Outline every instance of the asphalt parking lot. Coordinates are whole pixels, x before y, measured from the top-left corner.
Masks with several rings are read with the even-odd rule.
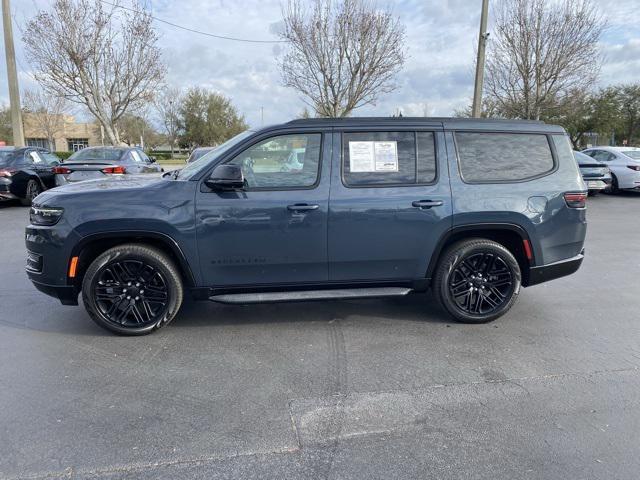
[[[11,205],[0,206],[0,478],[51,478],[124,479],[227,478],[390,479],[394,478],[637,479],[640,463],[640,195],[628,194],[617,196],[603,195],[589,200],[587,254],[581,270],[573,276],[524,290],[512,312],[492,324],[473,326],[453,323],[422,295],[396,299],[246,306],[188,303],[172,325],[150,336],[136,338],[112,336],[93,324],[81,307],[66,307],[34,290],[23,270],[25,251],[22,235],[29,209]]]

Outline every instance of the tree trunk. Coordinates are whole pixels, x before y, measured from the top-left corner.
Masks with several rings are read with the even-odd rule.
[[[116,146],[120,145],[120,141],[119,136],[117,129],[112,125],[106,122],[102,123],[108,140],[111,145]]]

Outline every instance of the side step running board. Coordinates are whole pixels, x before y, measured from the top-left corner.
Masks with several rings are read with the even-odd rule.
[[[342,299],[373,298],[399,296],[405,295],[411,292],[412,288],[394,287],[378,287],[372,288],[337,289],[329,290],[293,291],[277,292],[251,293],[224,294],[209,296],[210,301],[229,304],[242,304],[297,301],[304,301],[330,299]]]

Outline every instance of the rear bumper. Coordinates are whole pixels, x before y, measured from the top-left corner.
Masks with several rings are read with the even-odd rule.
[[[64,305],[78,305],[78,292],[75,286],[59,285],[50,285],[35,281],[32,277],[31,280],[37,290],[50,296],[56,298]]]
[[[528,279],[526,286],[536,285],[541,283],[563,277],[575,273],[580,267],[584,258],[584,248],[580,253],[574,257],[549,264],[530,268]]]

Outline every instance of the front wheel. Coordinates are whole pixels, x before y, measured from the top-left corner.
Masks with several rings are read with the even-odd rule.
[[[433,283],[434,296],[446,311],[459,321],[466,323],[483,323],[491,321],[505,314],[513,305],[517,299],[521,285],[521,272],[517,261],[508,249],[498,243],[484,239],[468,239],[456,243],[446,250],[437,268]]]
[[[126,335],[145,335],[167,324],[176,316],[183,299],[183,287],[179,272],[172,260],[160,250],[145,245],[125,244],[109,249],[95,259],[88,268],[82,283],[82,296],[85,307],[91,318],[100,326],[115,333]]]

